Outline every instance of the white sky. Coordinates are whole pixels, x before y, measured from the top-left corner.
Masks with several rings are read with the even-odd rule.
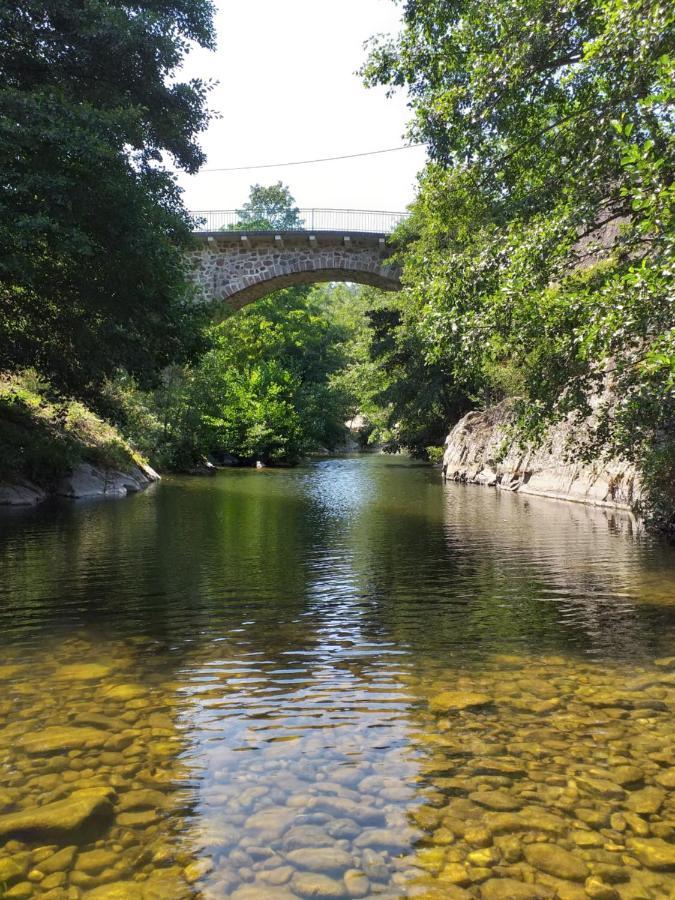
[[[400,10],[391,0],[283,0],[217,0],[217,49],[214,54],[197,48],[189,56],[183,73],[219,81],[210,95],[210,106],[222,115],[200,139],[209,159],[197,176],[179,175],[187,207],[192,210],[233,209],[245,202],[251,183],[270,184],[280,180],[289,186],[298,206],[401,211],[414,198],[416,177],[425,160],[424,148],[415,148],[381,156],[304,166],[232,173],[208,173],[208,168],[311,159],[400,146],[410,114],[402,94],[388,99],[383,89],[366,89],[355,72],[365,60],[364,41],[376,33],[397,33]]]

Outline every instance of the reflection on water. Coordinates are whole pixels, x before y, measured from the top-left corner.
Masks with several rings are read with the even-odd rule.
[[[439,483],[437,472],[395,458],[328,460],[293,471],[233,471],[208,480],[168,480],[154,491],[122,502],[64,505],[2,516],[0,525],[0,897],[50,900],[188,898],[408,897],[451,898],[668,898],[675,895],[675,552],[663,542],[634,532],[630,519],[573,505]]]

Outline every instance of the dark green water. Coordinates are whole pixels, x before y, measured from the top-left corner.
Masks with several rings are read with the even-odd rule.
[[[641,898],[675,897],[675,723],[675,550],[661,540],[636,533],[629,518],[575,505],[440,483],[438,471],[392,457],[324,460],[295,470],[231,471],[210,479],[169,479],[143,495],[121,501],[49,506],[0,516],[0,897],[109,900],[194,897],[275,898],[308,897]]]

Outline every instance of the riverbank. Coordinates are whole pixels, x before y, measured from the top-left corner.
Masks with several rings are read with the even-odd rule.
[[[20,374],[0,374],[0,506],[28,506],[37,504],[52,496],[80,499],[100,497],[121,497],[142,490],[159,479],[158,475],[113,426],[76,401],[55,397],[50,391],[49,385],[34,372],[28,371]]]
[[[474,411],[467,414],[454,426],[446,440],[443,461],[444,477],[456,481],[489,486],[520,493],[578,502],[639,513],[643,502],[643,485],[635,467],[620,459],[606,458],[584,463],[575,453],[571,443],[576,428],[566,421],[550,428],[545,441],[538,447],[523,447],[510,429],[513,419],[509,403],[503,403],[482,411]]]

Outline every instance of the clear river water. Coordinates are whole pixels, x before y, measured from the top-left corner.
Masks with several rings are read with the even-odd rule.
[[[49,505],[0,515],[0,898],[127,900],[350,898],[645,900],[675,897],[675,550],[665,540],[638,532],[629,517],[577,505],[440,482],[439,471],[398,457],[368,457],[319,460],[294,470],[232,470],[211,478],[168,478],[147,492],[122,501]]]

